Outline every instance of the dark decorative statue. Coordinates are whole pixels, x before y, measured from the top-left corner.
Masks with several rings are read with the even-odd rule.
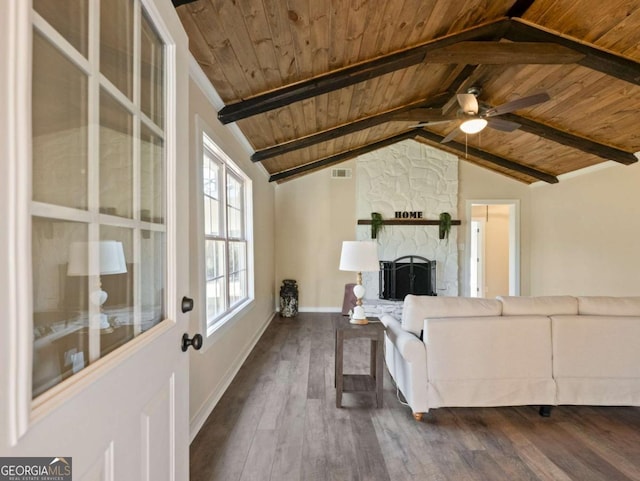
[[[295,317],[298,312],[298,287],[295,280],[291,279],[285,279],[280,289],[280,315],[283,317]]]

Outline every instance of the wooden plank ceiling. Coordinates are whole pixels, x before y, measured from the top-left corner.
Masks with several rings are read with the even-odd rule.
[[[192,53],[226,105],[218,114],[223,123],[235,122],[254,148],[253,160],[262,163],[273,181],[284,182],[408,137],[457,154],[464,159],[528,184],[536,181],[557,182],[557,176],[611,159],[626,164],[635,162],[640,143],[640,0],[376,0],[173,0],[189,38]],[[466,93],[470,87],[478,87],[480,107],[487,108],[546,91],[552,99],[493,118],[520,123],[520,128],[510,133],[487,128],[477,134],[458,134],[451,143],[439,143],[461,122],[456,93]],[[444,116],[452,121],[434,123]]]

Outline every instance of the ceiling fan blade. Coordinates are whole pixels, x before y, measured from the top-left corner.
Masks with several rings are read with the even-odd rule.
[[[516,130],[521,127],[521,124],[514,122],[498,118],[490,118],[486,120],[488,122],[487,126],[493,129],[505,132],[512,132]]]
[[[489,109],[484,112],[483,116],[490,117],[507,113],[551,100],[547,92],[537,94],[514,100]]]
[[[457,127],[447,134],[447,136],[442,139],[440,143],[447,143],[451,141],[461,132],[459,128]]]
[[[461,108],[464,113],[470,113],[477,114],[479,109],[479,108],[476,96],[472,94],[457,94],[457,100]]]

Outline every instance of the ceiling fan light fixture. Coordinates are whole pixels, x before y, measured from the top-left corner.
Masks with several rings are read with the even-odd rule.
[[[460,125],[460,129],[465,133],[470,134],[474,134],[479,132],[485,128],[488,123],[486,119],[480,118],[470,119],[465,121]]]

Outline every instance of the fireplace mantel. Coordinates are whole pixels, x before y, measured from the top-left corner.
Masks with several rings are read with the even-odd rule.
[[[418,225],[433,225],[437,226],[440,224],[440,220],[419,219],[393,219],[382,220],[382,225],[409,225],[413,226]],[[371,219],[359,219],[357,222],[358,225],[371,225],[372,221]],[[461,220],[452,220],[451,225],[457,226],[461,225]]]

